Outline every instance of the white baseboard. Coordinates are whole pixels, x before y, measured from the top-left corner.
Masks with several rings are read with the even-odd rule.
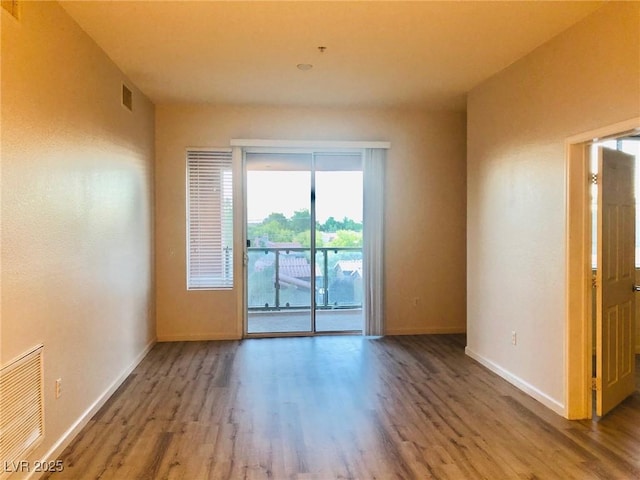
[[[158,335],[157,342],[196,341],[209,341],[232,340],[241,340],[243,335],[229,332],[230,333],[207,333],[185,334],[176,334]],[[458,326],[456,327],[433,327],[421,328],[399,329],[387,329],[384,335],[414,335],[437,334],[455,334],[466,333],[466,326]]]
[[[466,333],[466,326],[460,326],[456,327],[435,327],[400,329],[385,329],[385,335],[415,335],[438,334],[457,334]]]
[[[235,333],[220,334],[218,333],[201,333],[197,334],[175,335],[158,335],[157,342],[167,342],[190,341],[205,341],[228,340],[238,340],[242,338]]]
[[[82,429],[114,393],[149,352],[155,344],[156,340],[152,339],[143,350],[125,370],[118,377],[94,402],[58,440],[54,444],[44,456],[41,462],[50,461],[55,461]],[[28,480],[39,478],[45,473],[43,472],[38,473],[33,471],[25,478]]]
[[[566,409],[564,404],[556,400],[520,378],[491,361],[473,351],[467,346],[465,350],[466,355],[472,358],[491,371],[504,379],[533,398],[552,410],[556,413],[566,418],[567,414]]]

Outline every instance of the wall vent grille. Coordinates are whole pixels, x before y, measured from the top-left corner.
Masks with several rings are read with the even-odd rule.
[[[132,111],[133,99],[133,95],[132,90],[128,88],[125,84],[122,84],[122,105],[130,111]]]
[[[1,4],[2,8],[11,14],[14,18],[19,19],[20,17],[20,2],[17,0],[1,0]]]
[[[4,367],[0,371],[0,459],[8,464],[24,460],[26,456],[44,436],[43,379],[43,346],[40,345]],[[4,474],[0,473],[0,478],[4,478]]]

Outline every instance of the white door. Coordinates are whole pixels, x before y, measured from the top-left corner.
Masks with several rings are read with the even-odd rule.
[[[598,227],[597,284],[602,287],[597,289],[596,362],[597,387],[596,412],[600,417],[608,412],[635,391],[635,310],[634,287],[635,257],[634,157],[621,152],[600,147],[598,151],[599,170],[598,209]]]

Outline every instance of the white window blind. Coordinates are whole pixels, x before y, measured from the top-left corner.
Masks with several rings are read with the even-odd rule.
[[[219,150],[188,150],[187,156],[187,289],[224,289],[233,287],[233,223],[232,184],[232,160],[231,151]]]

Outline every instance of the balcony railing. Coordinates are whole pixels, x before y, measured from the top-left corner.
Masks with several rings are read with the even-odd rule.
[[[311,252],[310,248],[270,248],[254,247],[248,249],[248,311],[294,310],[311,308],[311,293],[312,283]],[[353,309],[362,307],[362,249],[358,247],[316,247],[315,264],[315,305],[317,309]]]

